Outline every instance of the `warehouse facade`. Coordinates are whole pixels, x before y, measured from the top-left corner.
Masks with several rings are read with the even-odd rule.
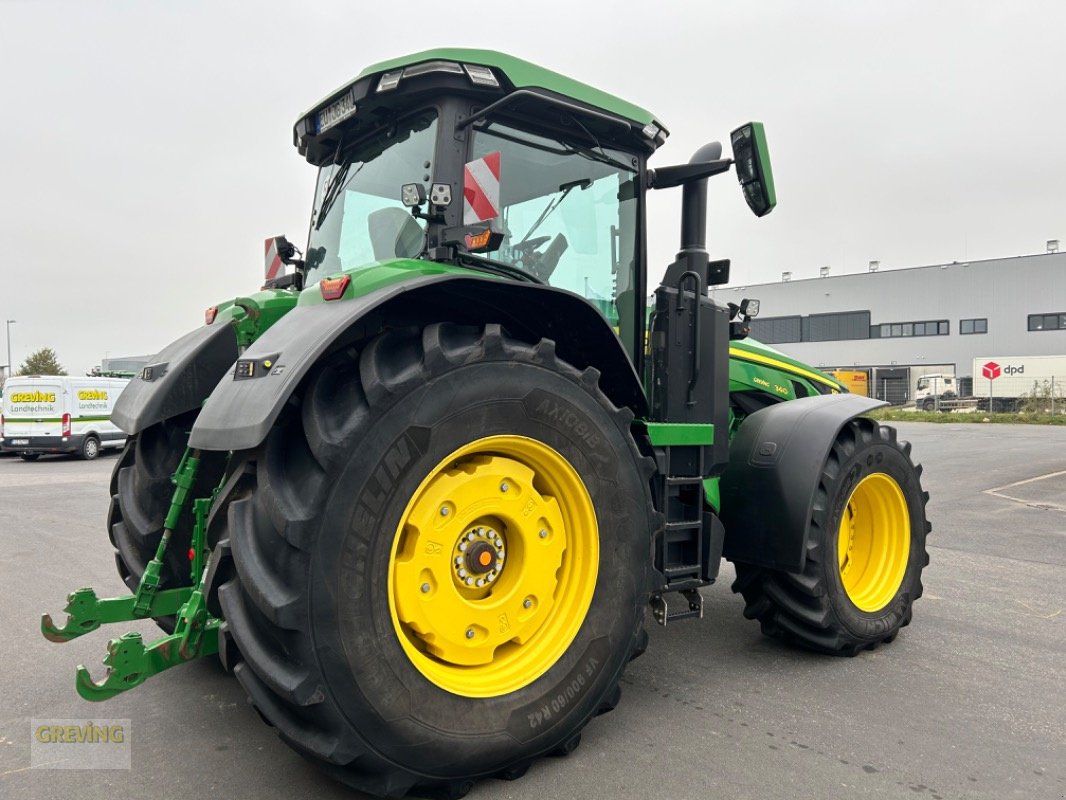
[[[870,394],[897,403],[909,400],[920,375],[941,372],[972,378],[974,358],[1066,355],[1066,253],[1053,253],[791,280],[786,272],[778,283],[720,288],[714,292],[719,301],[738,302],[745,297],[761,300],[760,314],[753,322],[751,336],[822,370],[865,370],[869,376]]]

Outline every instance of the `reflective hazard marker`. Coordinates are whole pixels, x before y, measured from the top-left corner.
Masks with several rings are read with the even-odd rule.
[[[276,237],[270,237],[265,240],[265,276],[266,280],[271,280],[283,274],[284,269],[284,265],[278,252]]]
[[[500,197],[500,151],[495,151],[481,158],[467,163],[464,168],[464,225],[469,225],[495,218],[499,215]]]

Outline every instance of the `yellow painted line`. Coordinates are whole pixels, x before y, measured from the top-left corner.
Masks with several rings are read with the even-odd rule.
[[[774,367],[790,373],[800,375],[819,382],[834,388],[838,388],[837,384],[823,376],[788,363],[766,356],[737,348],[729,348],[729,356]]]

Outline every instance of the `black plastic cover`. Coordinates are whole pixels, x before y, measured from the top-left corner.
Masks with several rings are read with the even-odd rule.
[[[221,322],[195,329],[164,348],[142,372],[129,383],[116,401],[112,414],[112,422],[130,436],[156,423],[199,407],[224,374],[232,367],[238,355],[236,332],[231,323]]]
[[[720,474],[728,459],[728,328],[729,310],[699,292],[679,292],[678,288],[662,285],[656,291],[655,313],[652,319],[651,420],[673,423],[712,423],[715,427],[714,443],[703,456],[703,477],[710,477]],[[669,474],[691,474],[672,470]]]
[[[887,403],[854,394],[834,394],[797,399],[777,404],[752,413],[742,424],[730,447],[729,464],[720,480],[721,516],[726,532],[723,554],[729,559],[789,571],[800,571],[805,563],[807,539],[814,498],[822,468],[835,438],[847,421]]]

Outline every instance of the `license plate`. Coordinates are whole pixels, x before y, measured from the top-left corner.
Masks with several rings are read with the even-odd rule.
[[[350,92],[318,113],[317,118],[317,132],[321,133],[345,120],[355,114],[357,109]]]
[[[25,446],[29,444],[29,439],[13,439],[10,443],[14,446]]]

